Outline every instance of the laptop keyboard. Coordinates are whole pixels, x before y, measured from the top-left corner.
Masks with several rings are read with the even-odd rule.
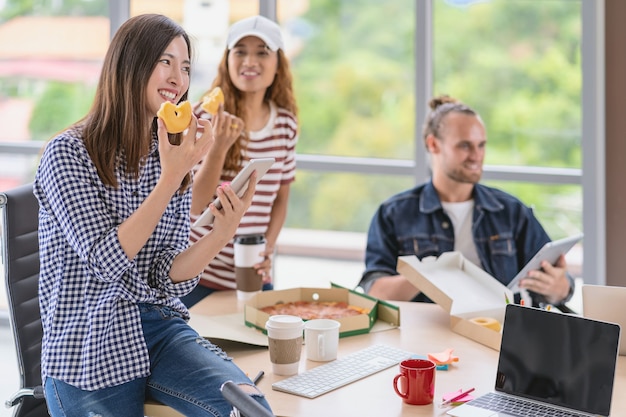
[[[384,345],[374,345],[301,373],[272,384],[272,389],[309,398],[314,398],[388,368],[397,364],[413,355],[412,353]]]
[[[588,415],[564,410],[528,401],[494,393],[488,393],[469,402],[468,404],[493,411],[504,412],[521,417],[587,417]]]

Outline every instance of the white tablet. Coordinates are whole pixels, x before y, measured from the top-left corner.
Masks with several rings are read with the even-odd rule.
[[[578,242],[583,238],[583,234],[579,234],[577,235],[546,243],[522,269],[508,285],[508,288],[512,290],[514,293],[520,291],[518,284],[521,279],[527,276],[530,271],[533,270],[541,269],[541,262],[545,260],[549,262],[553,265],[556,263],[560,255],[565,254]]]
[[[256,182],[258,182],[264,174],[268,171],[275,161],[275,158],[261,158],[257,159],[251,159],[247,165],[239,172],[230,184],[232,188],[240,198],[244,194],[248,184],[250,175],[255,171],[257,172]],[[208,206],[198,219],[193,223],[192,227],[204,226],[212,224],[215,219]],[[221,208],[221,203],[217,197],[213,202],[213,203],[218,209]]]

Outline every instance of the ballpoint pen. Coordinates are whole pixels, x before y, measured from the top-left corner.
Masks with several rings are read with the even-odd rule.
[[[258,373],[252,381],[255,385],[257,384],[264,375],[264,371],[262,370],[258,372]]]
[[[475,390],[475,388],[470,388],[469,390],[463,391],[459,394],[455,396],[454,397],[442,402],[439,407],[444,407],[453,403],[456,401],[461,399],[467,395]]]

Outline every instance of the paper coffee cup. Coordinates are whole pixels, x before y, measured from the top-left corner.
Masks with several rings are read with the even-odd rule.
[[[234,245],[234,256],[235,274],[237,294],[239,300],[247,300],[262,290],[263,278],[253,266],[263,261],[263,258],[260,254],[265,250],[265,239],[263,235],[258,234],[256,235],[242,235],[235,238]]]
[[[297,374],[302,350],[304,322],[300,317],[288,315],[274,315],[269,318],[265,325],[267,331],[270,360],[272,364],[273,373],[277,375],[283,375],[287,376]]]

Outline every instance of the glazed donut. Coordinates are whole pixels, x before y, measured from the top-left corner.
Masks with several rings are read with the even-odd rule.
[[[501,330],[501,326],[500,322],[492,318],[488,317],[477,317],[470,319],[471,322],[476,324],[499,332]]]
[[[203,103],[201,104],[201,108],[208,113],[212,115],[217,114],[220,104],[224,103],[224,95],[222,90],[219,86],[212,89],[208,94],[203,97]]]
[[[187,101],[185,101],[177,105],[173,104],[172,102],[166,101],[161,106],[156,115],[164,121],[167,131],[174,134],[179,133],[186,129],[191,122],[192,110],[191,104]]]

